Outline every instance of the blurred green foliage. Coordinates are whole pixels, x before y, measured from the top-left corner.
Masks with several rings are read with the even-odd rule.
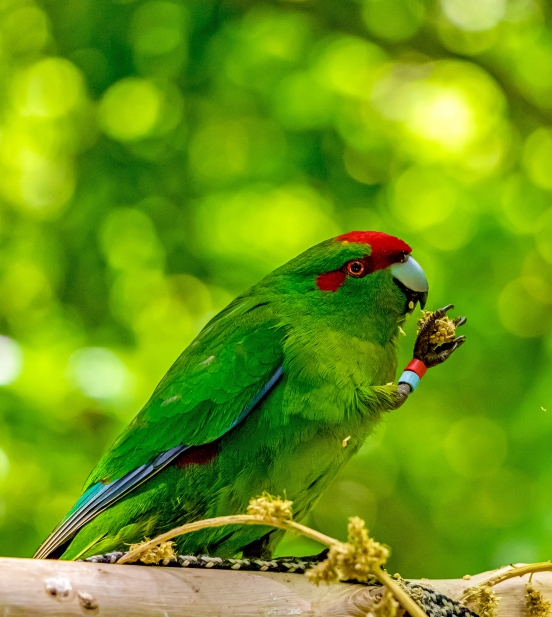
[[[74,502],[87,475],[103,451],[138,410],[173,360],[214,313],[269,271],[317,241],[354,229],[382,229],[410,242],[431,283],[430,308],[451,302],[468,318],[466,346],[448,364],[432,371],[406,406],[388,416],[358,457],[342,472],[307,523],[343,538],[348,515],[362,515],[377,539],[393,546],[392,568],[407,576],[460,576],[509,563],[552,558],[552,121],[552,8],[543,0],[324,0],[258,2],[198,0],[2,0],[0,7],[0,324],[0,508],[0,555],[29,556]],[[415,323],[410,322],[400,361],[410,360]],[[310,548],[289,539],[282,552]]]

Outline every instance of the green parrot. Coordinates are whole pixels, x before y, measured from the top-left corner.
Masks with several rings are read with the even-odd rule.
[[[356,231],[322,242],[275,270],[213,318],[173,364],[146,404],[101,459],[86,482],[81,498],[37,551],[35,557],[72,560],[119,550],[193,520],[245,512],[249,500],[265,491],[292,499],[295,519],[300,520],[310,511],[340,469],[360,448],[384,412],[399,407],[416,386],[425,369],[445,361],[465,340],[461,336],[436,348],[423,328],[417,339],[413,362],[419,363],[393,385],[397,364],[397,338],[401,326],[418,301],[423,309],[429,292],[426,277],[404,241],[381,232]],[[176,538],[179,554],[270,556],[284,532],[261,526],[225,526]],[[433,314],[443,317],[451,305]],[[462,325],[466,318],[456,318],[455,325]]]

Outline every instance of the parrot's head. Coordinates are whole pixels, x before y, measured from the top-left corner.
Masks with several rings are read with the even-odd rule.
[[[394,326],[403,322],[408,314],[412,313],[417,303],[424,309],[428,293],[428,282],[421,267],[411,255],[411,247],[399,238],[380,232],[370,231],[354,231],[320,243],[309,249],[276,271],[284,284],[286,295],[293,293],[297,295],[297,301],[304,310],[330,315],[346,320],[378,319]]]

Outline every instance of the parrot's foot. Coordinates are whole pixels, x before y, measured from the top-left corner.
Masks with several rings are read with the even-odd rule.
[[[259,539],[252,542],[246,546],[244,548],[242,552],[244,558],[249,559],[271,559],[272,555],[272,548],[270,540],[270,534],[267,534]]]
[[[260,539],[252,542],[243,549],[242,554],[245,559],[260,559],[271,560],[272,558],[273,547],[270,543],[270,534],[268,534]],[[281,557],[277,558],[277,561],[287,561],[298,560],[315,564],[325,560],[328,555],[329,549],[325,549],[316,555],[295,557],[297,556]]]
[[[300,560],[306,562],[317,564],[328,558],[329,548],[326,548],[319,553],[315,555],[305,556],[295,557],[297,556],[282,557],[276,558],[279,560],[284,560],[282,561],[291,560]]]
[[[460,347],[465,341],[465,336],[456,336],[456,329],[466,323],[466,317],[461,316],[450,320],[446,313],[455,307],[451,304],[432,312],[425,311],[419,322],[419,328],[414,349],[414,358],[423,362],[428,369],[446,361],[454,351]]]

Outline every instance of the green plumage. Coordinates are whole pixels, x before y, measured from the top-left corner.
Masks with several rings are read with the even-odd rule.
[[[176,361],[146,404],[94,469],[84,488],[107,485],[181,443],[195,447],[211,444],[206,461],[186,464],[171,463],[113,503],[61,544],[64,559],[73,559],[114,550],[125,550],[129,543],[141,541],[189,521],[244,511],[250,499],[265,491],[292,499],[298,520],[310,510],[341,467],[356,453],[384,411],[395,407],[396,385],[384,385],[395,380],[397,333],[408,309],[405,294],[395,283],[389,267],[378,269],[359,279],[348,275],[336,291],[318,289],[317,276],[339,270],[350,260],[364,258],[373,251],[367,244],[335,240],[325,241],[278,269],[237,299],[211,321]],[[269,550],[278,541],[281,533],[254,526],[207,530],[176,539],[179,552],[232,556],[265,535]],[[244,420],[227,430],[282,365],[284,374]],[[346,448],[341,443],[351,435]]]

